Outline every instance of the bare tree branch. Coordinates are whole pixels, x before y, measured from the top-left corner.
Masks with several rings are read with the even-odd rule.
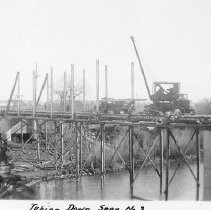
[[[71,101],[71,97],[72,87],[71,83],[68,83],[67,85],[66,94],[66,98],[65,96],[67,103],[67,104],[70,108]],[[82,93],[83,95],[83,89],[81,85],[78,84],[74,86],[74,99],[75,99],[81,95]],[[55,92],[59,98],[60,99],[60,103],[63,104],[64,104],[64,90],[59,90],[55,91]]]

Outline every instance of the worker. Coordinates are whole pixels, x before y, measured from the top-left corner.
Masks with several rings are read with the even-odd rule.
[[[128,109],[128,114],[130,114],[134,113],[134,104],[131,104]]]
[[[173,114],[175,118],[183,117],[182,116],[182,111],[181,113],[180,109],[175,109]]]

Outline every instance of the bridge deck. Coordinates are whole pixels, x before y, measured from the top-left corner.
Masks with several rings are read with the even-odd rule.
[[[155,126],[166,127],[167,125],[171,127],[211,127],[211,115],[193,115],[183,116],[179,118],[171,118],[164,116],[153,116],[145,114],[113,114],[91,113],[84,112],[82,113],[76,113],[73,115],[69,112],[63,112],[55,111],[52,113],[49,111],[37,111],[34,116],[32,110],[9,110],[7,114],[5,114],[5,110],[0,111],[0,119],[6,118],[7,119],[20,119],[37,120],[54,121],[77,122],[86,122],[92,124],[118,124],[123,126],[126,125],[140,125]]]

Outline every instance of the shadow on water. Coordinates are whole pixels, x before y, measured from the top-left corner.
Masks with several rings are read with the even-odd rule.
[[[74,180],[57,180],[39,183],[34,186],[35,192],[35,199],[55,199],[78,200],[101,200],[105,199],[126,200],[130,199],[129,182],[129,175],[127,171],[121,171],[113,173],[106,174],[104,182],[104,186],[101,191],[101,181],[100,176],[96,175],[90,176],[85,176],[80,179],[78,183]],[[173,181],[170,186],[169,191],[169,200],[195,200],[196,194],[196,183],[190,172],[185,164],[182,164],[179,169]],[[147,199],[154,200],[159,200],[160,195],[159,192],[159,177],[155,172],[152,167],[145,167],[137,179],[134,186],[134,195],[142,197]],[[201,185],[200,190],[200,199],[202,199],[203,172],[203,166],[201,163],[200,170],[200,181]],[[172,162],[171,165],[170,174],[172,174],[175,166],[175,162]],[[196,172],[196,163],[191,163],[192,169]],[[164,175],[164,181],[165,179],[165,173]],[[165,187],[163,183],[163,189]]]

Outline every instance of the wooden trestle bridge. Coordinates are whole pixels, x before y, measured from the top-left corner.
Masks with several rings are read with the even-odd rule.
[[[128,135],[129,145],[129,163],[130,185],[131,198],[138,199],[145,199],[141,197],[134,195],[133,190],[136,180],[148,160],[149,160],[160,180],[160,190],[161,196],[164,191],[165,196],[165,200],[168,200],[169,190],[169,186],[173,179],[180,165],[181,161],[184,161],[193,177],[196,183],[196,200],[199,200],[199,189],[200,185],[199,180],[200,172],[199,168],[200,160],[200,143],[199,132],[202,131],[211,129],[211,116],[188,116],[174,119],[170,119],[166,117],[155,117],[144,115],[128,115],[124,114],[116,115],[88,113],[76,113],[73,115],[67,112],[57,112],[37,111],[33,117],[32,111],[11,110],[7,111],[1,111],[0,118],[17,119],[22,122],[22,127],[18,128],[22,131],[23,126],[27,126],[31,127],[33,131],[32,134],[37,143],[37,161],[39,161],[41,156],[42,151],[39,146],[43,140],[47,145],[48,137],[48,128],[47,124],[51,123],[55,123],[55,134],[61,133],[61,160],[60,164],[63,165],[64,155],[64,125],[68,125],[74,128],[76,147],[76,178],[79,179],[84,167],[82,146],[83,136],[83,124],[89,124],[99,125],[100,130],[101,158],[101,183],[103,184],[104,177],[106,172],[105,159],[105,127],[108,125],[117,125],[128,128],[125,135]],[[143,162],[135,174],[134,165],[134,128],[141,127],[143,128],[152,127],[159,129],[159,138],[155,138],[147,152],[144,153],[145,157]],[[194,131],[187,142],[186,148],[182,150],[178,144],[176,139],[172,131],[175,128],[192,128]],[[169,176],[170,152],[170,139],[173,141],[180,155],[177,165],[171,177]],[[195,137],[196,139],[195,143],[196,151],[197,172],[193,171],[188,162],[186,156],[186,151]],[[160,149],[159,166],[158,168],[156,165],[150,157],[150,154],[156,143],[159,140]],[[119,147],[123,140],[122,139],[114,151],[112,158],[117,154]],[[166,141],[165,156],[165,172],[164,170],[164,141]],[[33,119],[34,125],[28,124],[28,121],[32,121]],[[165,180],[163,180],[163,174],[165,173]],[[165,183],[165,188],[163,191],[163,186]]]
[[[51,69],[51,96],[49,101],[48,86],[48,74],[47,74],[43,84],[38,98],[36,98],[36,71],[33,75],[33,110],[24,110],[20,108],[19,73],[17,74],[15,82],[10,95],[6,109],[0,112],[0,119],[15,119],[20,121],[22,125],[19,129],[21,132],[22,143],[23,141],[23,126],[27,126],[31,128],[32,132],[30,138],[34,138],[36,142],[37,161],[40,161],[43,150],[41,148],[41,143],[45,143],[47,147],[50,135],[48,124],[53,124],[55,130],[54,135],[60,134],[59,145],[61,146],[60,151],[60,162],[55,162],[62,167],[64,159],[64,134],[66,125],[73,128],[74,134],[71,139],[75,142],[75,155],[76,178],[79,179],[83,171],[86,161],[83,161],[83,147],[82,147],[84,131],[83,127],[86,125],[98,125],[100,132],[98,136],[101,150],[100,149],[101,161],[101,183],[103,184],[104,177],[106,172],[105,151],[106,126],[111,125],[116,125],[127,128],[126,129],[125,135],[116,147],[112,155],[111,161],[117,153],[123,141],[128,140],[129,148],[129,164],[128,168],[130,176],[130,188],[131,198],[140,199],[145,199],[141,196],[134,195],[134,188],[136,181],[147,161],[149,161],[153,167],[160,180],[160,194],[165,196],[165,200],[168,200],[170,187],[169,187],[180,165],[181,161],[184,161],[191,174],[196,183],[196,200],[199,200],[199,188],[201,183],[199,182],[200,174],[200,142],[199,133],[211,130],[211,116],[186,116],[172,119],[164,116],[151,116],[144,114],[101,114],[97,112],[86,113],[88,112],[78,113],[74,112],[74,105],[73,96],[72,98],[70,111],[65,111],[65,99],[64,102],[64,111],[56,112],[53,108],[53,72]],[[134,169],[134,129],[138,127],[141,128],[147,128],[151,127],[156,128],[159,132],[159,138],[155,138],[147,152],[143,151],[145,157],[141,165],[136,172]],[[186,139],[187,144],[184,149],[179,146],[178,141],[172,131],[174,128],[189,128],[193,130],[193,132],[187,141]],[[169,170],[170,166],[170,140],[176,147],[180,156],[180,157],[172,175],[170,176]],[[197,170],[194,172],[187,160],[186,153],[192,143],[195,143]],[[37,110],[37,104],[38,104],[43,90],[46,85],[47,87],[47,102],[50,102],[50,111],[41,111]],[[15,110],[11,110],[10,104],[16,85],[18,89],[18,108]],[[159,166],[153,162],[153,160],[150,156],[153,149],[156,143],[159,144]],[[96,104],[99,105],[99,61],[97,61],[97,82],[96,86],[97,90],[97,97]],[[71,66],[71,84],[74,86],[74,79],[73,66]],[[66,84],[66,77],[64,73],[64,94],[65,96]],[[85,99],[85,87],[83,84],[83,103]],[[74,89],[72,87],[72,97]],[[106,84],[106,92],[107,90],[107,82]],[[126,135],[129,138],[124,138]],[[165,144],[165,151],[164,148],[164,142]]]

